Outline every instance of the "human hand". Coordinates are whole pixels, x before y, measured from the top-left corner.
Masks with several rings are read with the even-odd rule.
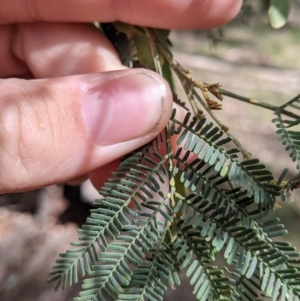
[[[0,85],[0,193],[29,190],[60,182],[84,179],[88,174],[96,183],[106,177],[116,164],[114,160],[152,140],[165,126],[168,121],[172,106],[172,97],[167,84],[160,76],[147,70],[136,69],[129,70],[122,66],[115,51],[107,39],[88,23],[96,20],[102,22],[120,21],[137,25],[162,28],[201,29],[219,26],[231,20],[240,9],[242,0],[212,0],[208,1],[190,0],[133,0],[123,1],[93,0],[88,2],[83,0],[55,0],[33,1],[3,0],[1,8],[0,31]]]

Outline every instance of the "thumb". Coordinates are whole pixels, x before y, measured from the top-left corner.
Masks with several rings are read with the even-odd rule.
[[[155,135],[159,133],[166,124],[170,116],[172,106],[171,93],[165,81],[158,75],[150,71],[135,69],[67,77],[29,81],[17,79],[0,80],[0,192],[24,191],[72,179],[96,169],[139,147],[153,139]]]

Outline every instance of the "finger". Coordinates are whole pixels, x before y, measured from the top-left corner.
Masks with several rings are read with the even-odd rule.
[[[19,77],[24,73],[29,72],[36,78],[47,78],[97,72],[124,69],[115,50],[103,34],[93,26],[89,24],[49,23],[29,23],[27,24],[0,26],[0,59],[0,76],[1,78],[14,76]]]
[[[86,22],[99,21],[103,22],[122,21],[127,23],[151,27],[170,28],[209,28],[219,26],[227,22],[235,16],[241,7],[242,0],[212,0],[208,1],[190,0],[181,1],[169,0],[109,0],[91,0],[87,2],[86,0],[30,0],[26,1],[12,0],[0,0],[1,10],[1,15],[0,22],[3,24],[23,22],[41,21],[60,22]]]
[[[166,82],[153,72],[136,69],[103,73],[42,80],[35,80],[29,81],[14,79],[0,81],[0,164],[1,168],[0,193],[14,191],[28,190],[63,181],[85,174],[118,158],[150,141],[166,124],[171,113],[172,101],[171,93]]]
[[[111,173],[116,171],[120,164],[121,160],[119,157],[118,159],[111,162],[97,169],[92,171],[87,175],[68,181],[68,184],[73,185],[79,185],[88,178],[89,178],[94,187],[98,190],[102,187],[107,180],[112,176]],[[176,110],[176,119],[182,122],[186,115],[187,111],[180,106],[173,102],[173,106]],[[178,135],[173,135],[171,138],[171,146],[175,154],[179,147],[183,147],[183,143],[177,145]],[[187,161],[191,162],[196,159],[197,155],[191,153]],[[165,155],[166,149],[164,146],[160,146],[161,155],[163,156]],[[180,167],[183,168],[183,166]]]
[[[111,177],[112,172],[116,171],[122,159],[118,159],[108,164],[90,172],[89,177],[94,187],[98,190],[103,186],[107,179]],[[176,119],[182,122],[186,116],[187,111],[180,106],[173,102],[173,106],[176,110]],[[171,146],[174,153],[177,153],[178,148],[184,148],[184,142],[179,145],[177,143],[179,136],[174,134],[171,138]],[[160,147],[160,154],[164,157],[166,153],[166,148],[163,142]],[[197,154],[191,153],[186,161],[191,162],[197,158]],[[180,164],[180,168],[184,169],[184,166]],[[185,154],[185,150],[183,150],[181,155]],[[154,161],[158,159],[153,156]],[[151,151],[148,155],[152,156]]]

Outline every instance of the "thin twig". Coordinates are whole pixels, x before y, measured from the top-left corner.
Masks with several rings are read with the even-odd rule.
[[[284,107],[288,105],[290,103],[296,100],[299,96],[299,95],[287,103],[280,107],[275,106],[267,103],[261,102],[259,102],[256,100],[255,99],[242,96],[223,89],[219,89],[222,94],[231,98],[239,100],[243,102],[257,106],[270,110],[274,112],[279,111],[281,112],[281,114],[288,116],[295,119],[299,119],[299,116],[293,113],[286,110],[284,110]]]
[[[179,79],[188,98],[188,99],[190,102],[193,112],[195,116],[199,116],[203,114],[203,113],[199,108],[196,102],[193,94],[191,90],[191,87],[190,82],[189,82],[184,78],[182,76],[175,68],[175,70],[173,69],[175,73]]]

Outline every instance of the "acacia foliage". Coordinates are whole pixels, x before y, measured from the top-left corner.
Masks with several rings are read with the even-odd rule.
[[[56,288],[65,288],[79,281],[80,274],[84,279],[77,301],[128,300],[163,300],[164,293],[168,287],[174,288],[180,285],[178,271],[185,271],[196,297],[200,301],[277,300],[283,301],[300,300],[300,255],[291,244],[281,238],[288,232],[278,218],[269,216],[276,210],[276,201],[290,199],[291,190],[298,188],[300,174],[284,182],[285,170],[278,179],[255,157],[250,158],[242,146],[210,111],[220,109],[221,105],[211,98],[211,94],[221,101],[223,96],[219,84],[208,85],[196,80],[175,61],[169,47],[168,32],[118,24],[104,24],[102,27],[124,59],[124,63],[132,67],[141,66],[156,70],[167,79],[172,87],[171,70],[177,75],[187,95],[191,110],[174,93],[174,101],[187,110],[183,121],[177,119],[175,109],[169,123],[162,134],[148,144],[125,157],[118,168],[100,190],[101,198],[97,199],[85,223],[78,231],[78,241],[71,244],[73,248],[59,255],[48,282],[56,282]],[[298,96],[282,106],[273,108],[275,116],[274,121],[279,137],[299,170],[300,162],[300,132],[296,129],[300,122],[300,98]],[[203,110],[210,114],[213,121],[208,121],[204,115]],[[175,139],[177,146],[176,151],[170,146]],[[128,38],[129,31],[133,40]]]

